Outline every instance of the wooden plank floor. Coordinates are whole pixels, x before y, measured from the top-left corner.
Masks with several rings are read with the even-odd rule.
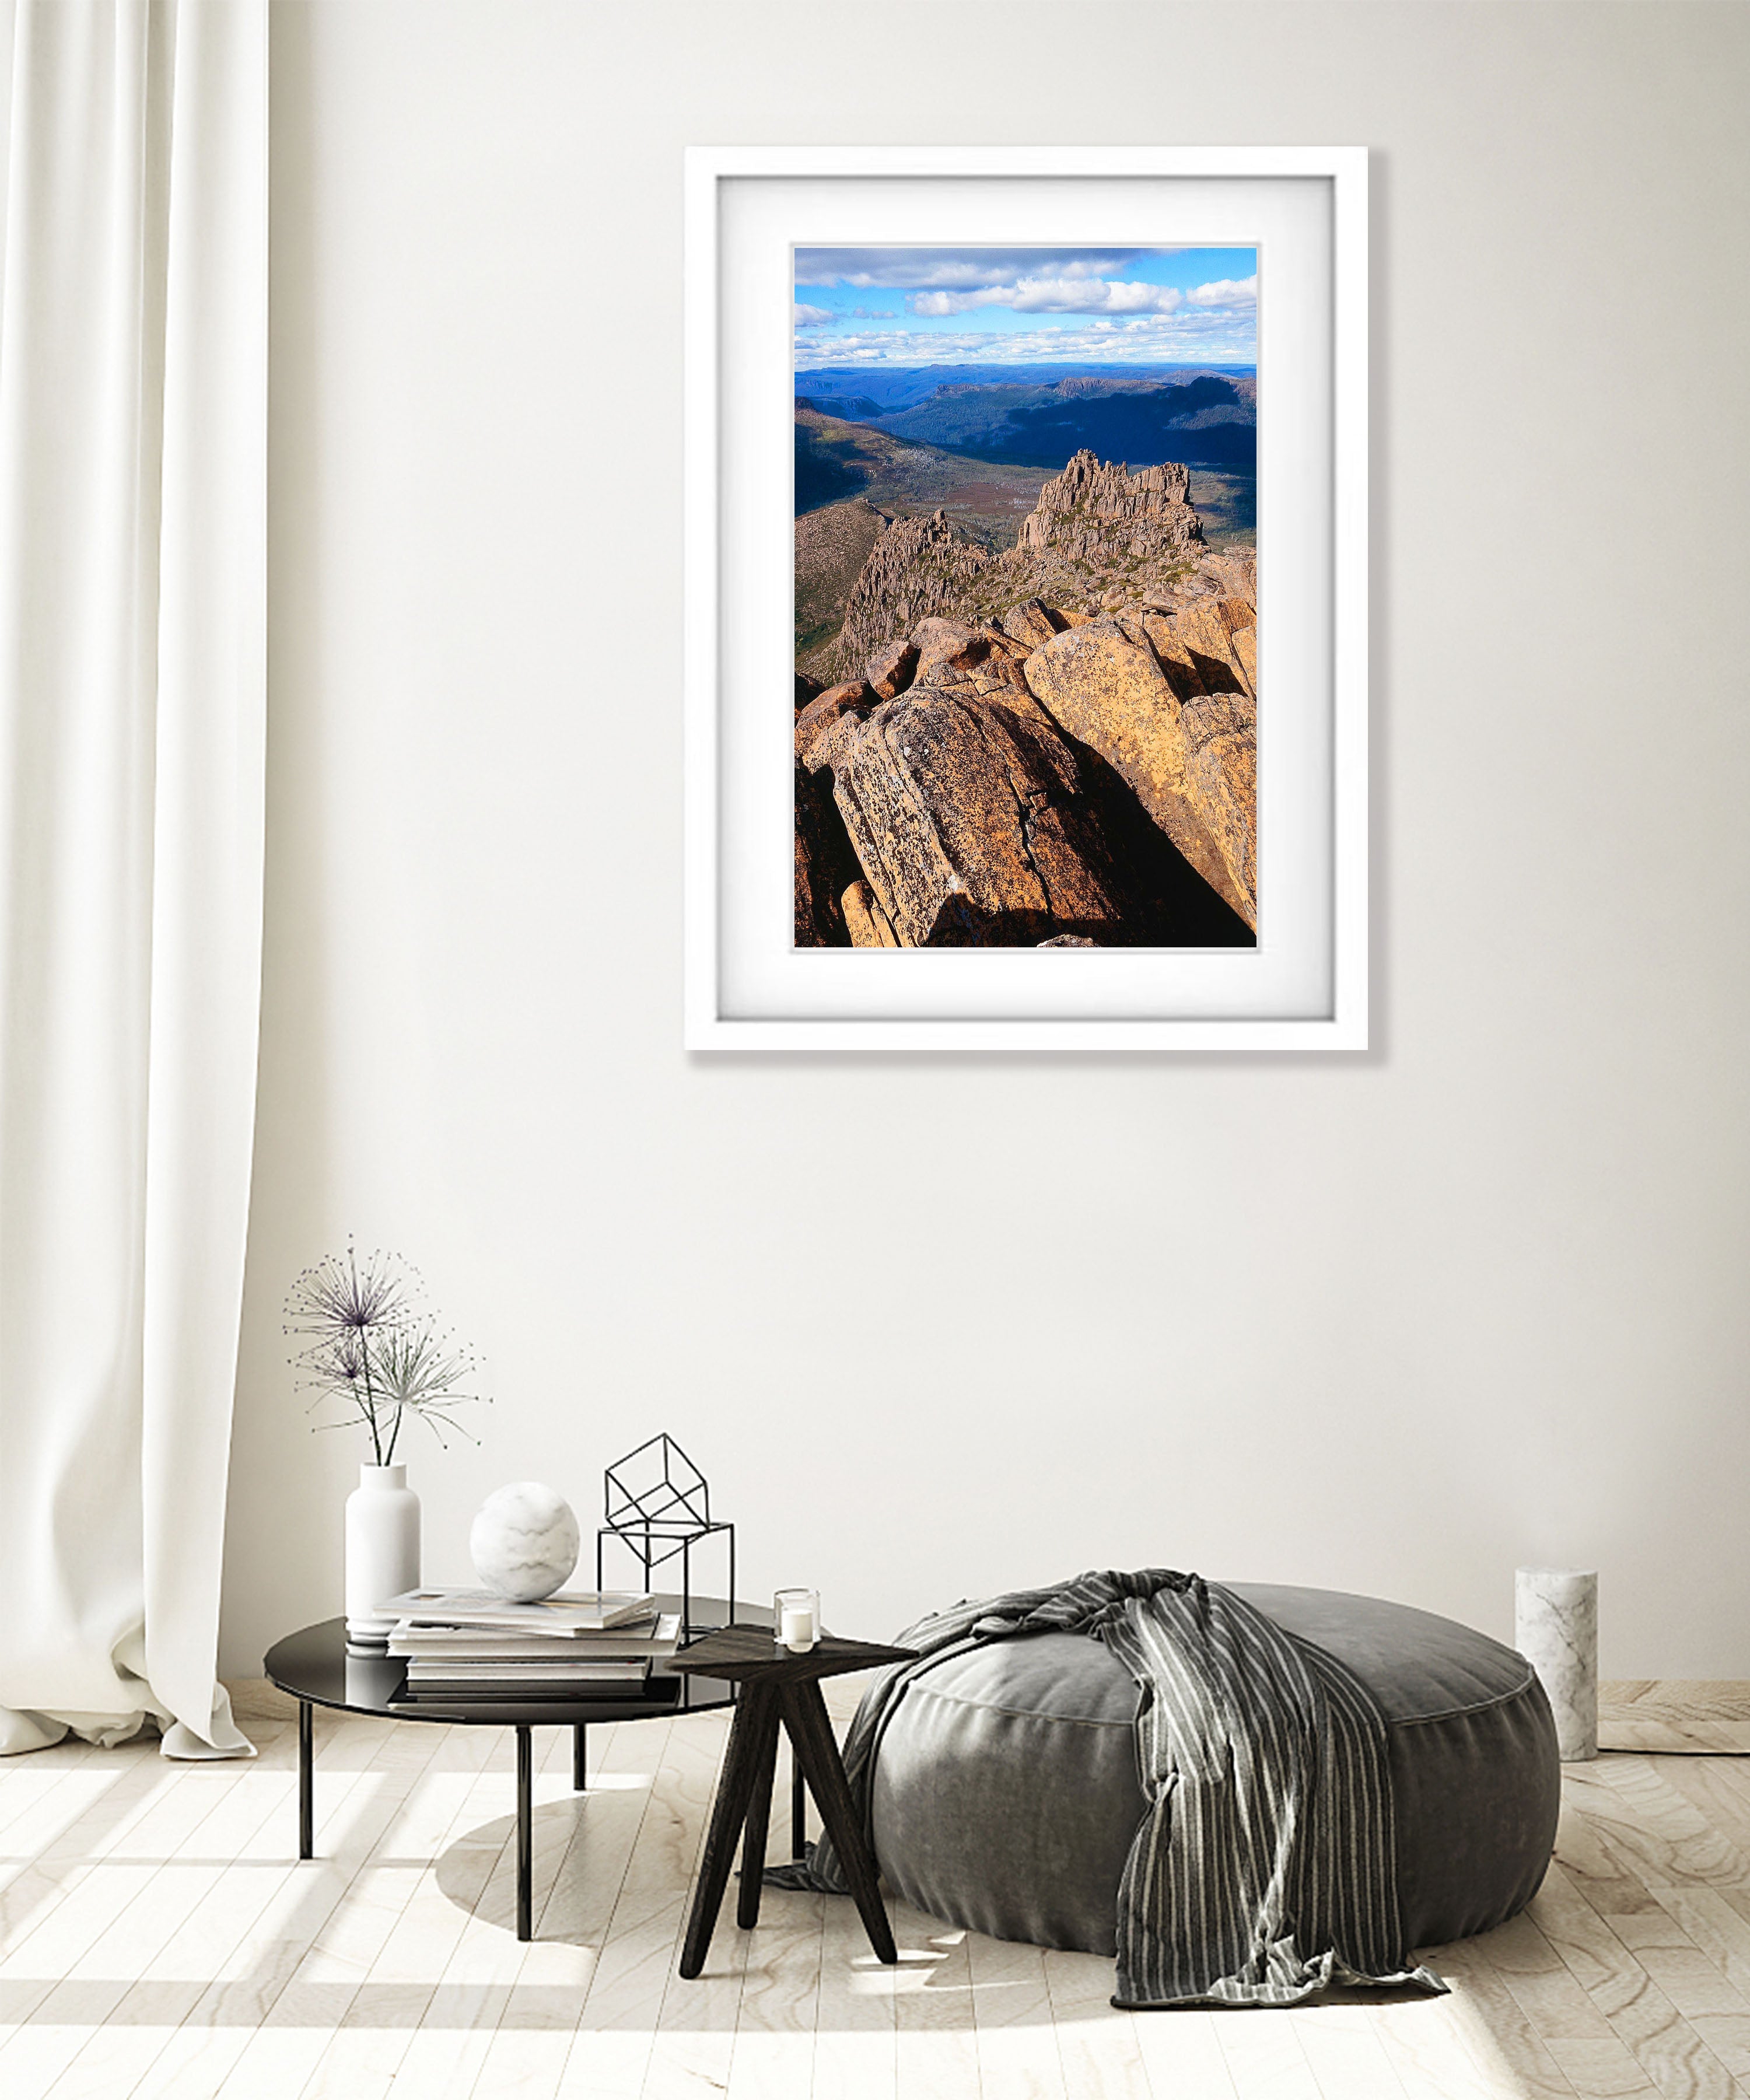
[[[1750,1762],[1722,1754],[1620,1753],[1568,1770],[1558,1861],[1528,1913],[1488,1937],[1426,1953],[1454,1986],[1448,1999],[1342,2000],[1285,2013],[1128,2015],[1111,2009],[1109,1962],[987,1940],[895,1904],[898,1969],[873,1961],[849,1902],[770,1892],[756,1933],[734,1929],[732,1895],[703,1979],[683,1983],[674,1958],[725,1725],[712,1714],[594,1731],[590,1793],[571,1794],[567,1734],[537,1736],[536,1941],[514,1937],[513,1758],[505,1732],[318,1716],[318,1860],[296,1860],[295,1727],[265,1688],[238,1688],[256,1762],[174,1766],[147,1745],[105,1753],[73,1745],[0,1763],[0,2094],[10,2100],[663,2100],[723,2093],[740,2100],[1750,2100]],[[1659,1701],[1644,1687],[1632,1699],[1647,1727]],[[1697,1701],[1687,1692],[1669,1702],[1687,1727]],[[857,1687],[833,1687],[842,1720]]]

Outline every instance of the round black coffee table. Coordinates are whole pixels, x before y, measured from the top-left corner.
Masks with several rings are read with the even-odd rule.
[[[673,1670],[668,1658],[656,1661],[641,1695],[532,1702],[469,1701],[438,1705],[407,1701],[403,1660],[347,1652],[343,1618],[336,1617],[305,1628],[276,1643],[264,1658],[264,1674],[298,1704],[299,1858],[314,1857],[314,1753],[312,1710],[315,1705],[414,1722],[514,1727],[517,1743],[517,1930],[519,1940],[531,1938],[533,1728],[566,1725],[573,1730],[573,1786],[580,1793],[586,1789],[588,1726],[721,1709],[736,1702],[737,1686],[731,1682]],[[688,1599],[695,1639],[728,1623],[770,1630],[772,1612],[748,1604],[694,1596]],[[802,1851],[802,1780],[797,1770],[791,1805],[794,1850]],[[655,1599],[663,1612],[682,1611],[681,1596],[664,1595]]]

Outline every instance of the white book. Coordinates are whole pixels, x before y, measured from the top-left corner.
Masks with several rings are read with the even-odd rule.
[[[681,1619],[677,1613],[651,1617],[594,1634],[520,1633],[477,1626],[426,1626],[403,1619],[390,1635],[388,1652],[392,1656],[462,1661],[474,1659],[551,1661],[562,1667],[584,1659],[617,1660],[670,1655],[678,1648]]]
[[[452,1683],[566,1683],[584,1686],[593,1683],[640,1682],[648,1674],[646,1661],[588,1661],[566,1664],[486,1661],[443,1662],[417,1658],[408,1664],[406,1680],[409,1684]]]
[[[561,1592],[531,1604],[515,1604],[489,1590],[422,1588],[407,1591],[375,1607],[377,1612],[418,1625],[491,1626],[518,1631],[570,1635],[603,1632],[650,1613],[655,1600],[650,1594],[621,1591]]]

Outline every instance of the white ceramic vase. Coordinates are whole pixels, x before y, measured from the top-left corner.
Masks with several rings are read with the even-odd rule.
[[[359,1486],[347,1498],[345,1518],[346,1637],[350,1645],[385,1646],[395,1620],[377,1608],[386,1599],[418,1586],[421,1577],[421,1507],[418,1496],[406,1485],[406,1464],[360,1465]]]

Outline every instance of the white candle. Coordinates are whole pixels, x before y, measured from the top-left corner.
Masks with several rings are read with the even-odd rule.
[[[807,1605],[786,1605],[782,1613],[780,1636],[781,1643],[793,1652],[808,1652],[816,1643],[817,1634],[813,1612]]]

